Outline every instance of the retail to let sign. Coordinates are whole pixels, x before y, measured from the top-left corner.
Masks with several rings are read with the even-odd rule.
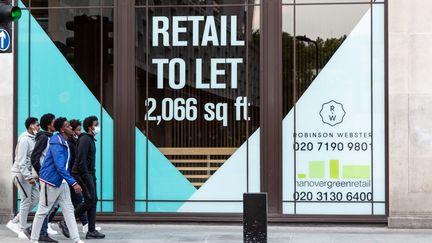
[[[173,16],[171,20],[167,17],[161,16],[154,16],[152,20],[153,27],[152,38],[152,47],[210,47],[214,48],[227,46],[236,47],[245,47],[245,41],[238,38],[237,33],[237,16],[220,16],[219,20],[212,16]],[[235,90],[238,86],[238,74],[239,66],[244,64],[244,57],[209,57],[209,61],[199,57],[189,62],[183,58],[152,58],[151,63],[156,66],[157,80],[157,89],[162,90],[168,88],[175,90],[185,89],[186,85],[191,85],[196,89],[216,90],[227,89]],[[234,103],[235,117],[229,117],[229,104],[225,102],[198,104],[197,98],[164,98],[159,105],[155,98],[149,97],[145,104],[150,107],[145,119],[149,121],[156,121],[158,125],[163,121],[195,121],[202,118],[206,121],[218,121],[224,127],[228,126],[230,118],[236,121],[249,120],[247,112],[249,104],[247,96],[237,96]],[[188,80],[187,70],[195,70],[193,80]],[[205,80],[205,74],[209,74],[209,79]],[[192,33],[189,40],[186,33]],[[192,28],[182,27],[190,24]],[[157,110],[161,110],[160,114],[155,114]],[[168,72],[168,79],[163,75]],[[208,61],[210,65],[203,64]],[[201,109],[203,114],[198,114]],[[201,105],[202,109],[196,107]]]

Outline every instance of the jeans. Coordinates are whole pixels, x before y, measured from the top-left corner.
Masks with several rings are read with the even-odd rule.
[[[40,233],[41,236],[48,236],[48,217],[49,219],[48,215],[43,222],[42,227]]]

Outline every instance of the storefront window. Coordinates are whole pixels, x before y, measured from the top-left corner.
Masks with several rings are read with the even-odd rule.
[[[149,5],[137,6],[136,11],[136,153],[136,212],[241,212],[243,192],[259,190],[259,6],[248,5],[242,0],[235,6],[224,6],[222,1],[211,1],[212,6],[205,5],[210,1],[197,1],[202,7],[191,7],[184,1],[149,1]],[[179,4],[179,7],[153,6],[153,5]]]
[[[307,2],[317,3],[322,1],[296,1],[297,5],[292,4],[283,6],[284,80],[283,160],[283,214],[385,215],[384,97],[384,11],[383,4],[299,4]]]
[[[282,0],[280,7],[257,0],[138,0],[121,3],[110,0],[29,0],[20,2],[24,14],[18,24],[17,128],[20,133],[25,119],[30,115],[38,117],[48,112],[71,119],[83,119],[90,115],[98,115],[103,132],[97,139],[98,212],[128,213],[144,216],[148,213],[241,213],[243,209],[243,193],[268,190],[271,213],[290,215],[386,215],[385,154],[385,58],[384,1],[356,0]],[[282,35],[262,36],[261,21],[266,26],[282,26]],[[280,122],[282,112],[282,147],[272,148],[280,138]],[[116,30],[114,34],[114,13],[119,14]],[[282,46],[270,46],[278,40],[282,37]],[[261,114],[260,107],[274,107]],[[115,42],[119,56],[113,58]],[[114,134],[114,112],[118,118]],[[134,19],[134,26],[123,26]],[[131,198],[114,198],[114,194],[124,196]],[[114,180],[114,167],[119,177]],[[273,54],[282,51],[282,58]],[[269,63],[278,65],[273,70]]]
[[[29,116],[39,117],[48,112],[71,119],[83,119],[88,116],[93,115],[97,116],[101,125],[102,134],[96,137],[97,154],[96,159],[98,206],[98,212],[113,212],[113,206],[113,77],[113,41],[112,37],[113,27],[113,10],[109,8],[101,8],[97,5],[92,8],[80,8],[54,9],[47,5],[47,8],[27,9],[19,22],[18,35],[18,122],[17,127],[20,134],[23,130],[23,121]],[[37,4],[44,1],[32,1]]]

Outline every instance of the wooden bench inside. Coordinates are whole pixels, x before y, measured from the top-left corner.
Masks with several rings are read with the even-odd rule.
[[[170,147],[158,148],[194,186],[198,188],[202,186],[208,178],[210,178],[213,173],[220,168],[227,159],[234,153],[237,148],[226,147],[224,148],[190,147],[186,148]]]

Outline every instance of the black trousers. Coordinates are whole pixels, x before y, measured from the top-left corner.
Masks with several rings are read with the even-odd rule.
[[[79,175],[74,175],[74,176],[78,183],[83,189],[82,196],[83,194],[84,201],[76,207],[75,212],[75,216],[78,217],[86,213],[88,222],[88,227],[89,232],[95,231],[96,213],[96,206],[98,201],[96,187],[96,179],[95,175],[90,174],[89,178],[84,178]]]

